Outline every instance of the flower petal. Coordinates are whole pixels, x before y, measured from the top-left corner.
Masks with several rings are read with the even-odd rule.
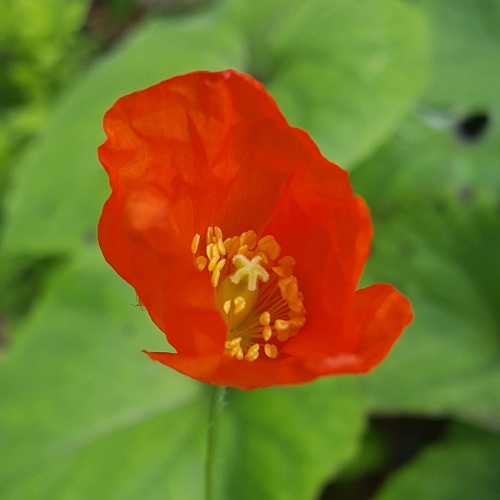
[[[391,285],[387,284],[376,284],[357,291],[355,295],[353,324],[358,328],[358,341],[356,349],[356,353],[360,360],[359,371],[368,371],[379,363],[388,353],[405,328],[413,320],[413,311],[409,300]]]
[[[169,222],[169,205],[156,189],[142,187],[137,190],[133,190],[128,193],[113,193],[106,203],[99,224],[98,233],[100,246],[107,261],[122,277],[134,287],[141,302],[146,308],[155,324],[165,333],[171,345],[180,352],[221,352],[226,332],[226,328],[220,316],[214,309],[214,291],[208,280],[196,270],[188,246]]]
[[[288,125],[271,96],[252,78],[230,70],[217,73],[199,72],[177,77],[120,99],[105,116],[104,126],[108,139],[99,149],[99,157],[108,173],[112,190],[99,223],[99,242],[106,259],[122,277],[134,287],[139,298],[177,353],[147,353],[150,357],[200,381],[248,389],[302,383],[323,375],[366,372],[384,357],[412,317],[410,303],[390,285],[377,285],[355,292],[356,286],[368,255],[373,232],[369,211],[362,199],[354,195],[346,172],[323,157],[306,132]],[[241,361],[223,354],[227,328],[215,305],[215,292],[206,274],[196,270],[190,248],[195,232],[203,236],[207,227],[219,225],[227,238],[251,229],[261,235],[272,234],[282,246],[282,256],[292,255],[297,263],[294,269],[307,311],[306,324],[297,335],[280,345],[278,358],[269,359],[263,354],[255,361]]]
[[[346,312],[350,310],[356,286],[369,252],[373,231],[369,211],[363,199],[353,196],[346,171],[322,158],[317,159],[313,156],[307,169],[294,175],[282,196],[265,231],[274,235],[281,244],[283,255],[292,255],[297,263],[293,273],[297,276],[300,289],[304,295],[304,303],[307,310],[306,325],[297,336],[286,343],[285,351],[290,354],[300,355],[307,351],[328,352],[345,351],[345,324]]]
[[[146,352],[150,358],[159,362],[197,380],[210,384],[235,387],[246,390],[264,388],[276,385],[283,385],[304,383],[313,380],[319,376],[315,369],[310,369],[298,359],[290,356],[272,360],[263,357],[251,362],[236,360],[227,356],[217,357],[184,355],[161,352]]]
[[[107,171],[113,191],[136,189],[137,182],[154,182],[167,199],[178,229],[184,232],[189,241],[196,232],[204,232],[209,225],[220,225],[228,235],[236,235],[251,228],[258,232],[263,227],[286,184],[289,176],[301,160],[295,153],[302,148],[290,141],[289,126],[272,98],[256,80],[232,70],[218,73],[197,72],[170,79],[147,89],[121,98],[105,115],[104,126],[108,139],[99,149],[99,157]]]

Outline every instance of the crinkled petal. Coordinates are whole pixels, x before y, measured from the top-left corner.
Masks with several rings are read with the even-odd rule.
[[[296,337],[287,342],[283,351],[293,355],[301,355],[307,351],[328,352],[345,352],[350,341],[345,328],[346,313],[350,310],[356,286],[367,258],[373,233],[369,210],[362,199],[352,194],[347,173],[326,160],[315,161],[313,157],[307,170],[295,174],[282,196],[265,231],[275,236],[282,246],[282,254],[293,256],[297,263],[294,270],[300,289],[304,295],[304,304],[307,310],[305,326]]]
[[[228,235],[236,235],[251,228],[259,232],[268,219],[288,180],[289,176],[305,158],[286,121],[272,98],[257,81],[229,69],[219,73],[198,72],[170,79],[145,90],[122,97],[105,115],[104,126],[108,139],[99,149],[99,158],[109,174],[112,190],[116,192],[135,190],[139,182],[154,183],[168,200],[173,220],[189,241],[196,232],[204,232],[209,225],[220,225]]]
[[[196,270],[189,247],[184,240],[169,223],[168,204],[158,191],[152,188],[148,190],[144,188],[121,195],[114,193],[106,203],[99,224],[98,233],[100,246],[107,261],[122,277],[134,287],[139,298],[155,323],[166,335],[171,345],[180,352],[221,352],[227,329],[220,316],[214,309],[214,291],[207,278]]]
[[[134,287],[139,298],[177,353],[147,353],[151,358],[203,382],[249,389],[306,382],[322,375],[366,372],[384,357],[413,316],[409,302],[390,285],[377,285],[355,292],[356,286],[367,258],[373,231],[369,211],[362,199],[354,195],[346,172],[323,157],[307,133],[288,125],[273,99],[250,77],[231,70],[217,73],[199,72],[177,77],[120,99],[105,116],[104,125],[108,140],[99,148],[99,156],[109,176],[113,195],[106,202],[99,225],[99,242],[106,259],[122,277]],[[224,356],[225,324],[215,307],[214,290],[207,275],[196,270],[190,248],[194,233],[202,234],[201,248],[207,226],[221,226],[225,236],[234,236],[251,229],[262,235],[272,234],[282,246],[282,254],[294,257],[297,263],[294,269],[307,311],[305,328],[281,346],[278,359],[267,359],[264,354],[251,363]]]
[[[413,320],[413,311],[409,300],[391,285],[387,284],[377,284],[358,290],[355,295],[353,323],[358,330],[358,343],[356,347],[356,353],[360,360],[360,371],[368,371],[379,363],[388,353],[405,328]]]

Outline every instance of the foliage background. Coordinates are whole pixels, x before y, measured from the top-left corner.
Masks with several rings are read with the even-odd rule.
[[[495,499],[500,491],[500,90],[500,3],[496,0],[307,0],[136,0],[39,0],[0,0],[0,392],[0,496],[4,499],[74,499],[201,498],[206,430],[207,388],[148,360],[139,349],[165,349],[164,337],[135,305],[135,293],[104,264],[96,243],[95,226],[109,186],[94,152],[103,138],[102,115],[118,97],[176,74],[198,69],[216,70],[233,67],[252,74],[264,82],[292,123],[309,130],[327,157],[349,169],[354,187],[371,205],[377,235],[363,282],[391,281],[411,298],[417,317],[384,364],[368,376],[328,378],[309,385],[248,392],[231,390],[224,415],[218,496],[222,499],[404,499]]]

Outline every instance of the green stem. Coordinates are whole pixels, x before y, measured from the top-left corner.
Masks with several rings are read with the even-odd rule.
[[[208,437],[206,461],[205,472],[205,482],[206,500],[215,500],[215,494],[214,487],[217,456],[218,432],[219,434],[220,421],[224,404],[225,387],[212,385],[210,389],[209,418],[208,423]]]

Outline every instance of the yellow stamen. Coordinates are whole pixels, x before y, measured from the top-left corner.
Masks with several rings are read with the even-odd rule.
[[[196,258],[196,265],[199,271],[202,271],[205,267],[207,263],[208,262],[206,257],[202,256],[200,256]]]
[[[283,342],[289,339],[290,337],[290,332],[287,330],[283,331],[279,331],[277,334],[276,338],[281,342]]]
[[[253,344],[248,350],[246,354],[245,355],[245,360],[249,361],[253,361],[257,359],[259,356],[259,351],[260,345],[258,344]]]
[[[278,357],[278,348],[273,344],[267,344],[267,342],[264,346],[264,349],[266,356],[272,359],[274,359]]]
[[[268,311],[265,311],[260,315],[259,319],[259,323],[264,326],[269,325],[271,319],[270,314]]]
[[[223,242],[222,239],[218,239],[217,242],[217,247],[220,253],[220,255],[224,255],[226,254],[226,250]]]
[[[212,273],[211,282],[213,287],[216,288],[218,285],[220,279],[220,275],[221,275],[220,271],[216,269],[214,269]]]
[[[212,228],[211,226],[207,228],[206,239],[206,243],[207,245],[211,243],[212,243],[213,235],[213,226]]]
[[[225,347],[229,349],[233,348],[239,345],[242,339],[241,337],[238,337],[231,340],[225,342]]]
[[[279,331],[283,331],[289,328],[289,322],[285,320],[279,319],[277,320],[276,320],[274,324],[274,328]]]
[[[215,293],[215,304],[225,321],[227,328],[227,336],[224,345],[225,353],[236,360],[255,361],[263,350],[265,355],[264,360],[274,360],[280,355],[276,342],[282,343],[299,333],[305,322],[304,295],[300,292],[297,279],[294,274],[295,260],[289,256],[280,257],[281,247],[271,234],[259,239],[254,231],[246,231],[240,235],[224,239],[221,228],[214,226],[207,228],[205,255],[197,256],[201,238],[198,233],[194,235],[191,246],[197,269],[208,273]]]
[[[271,338],[272,334],[272,330],[270,326],[269,325],[265,325],[263,329],[262,334],[263,339],[267,342]]]
[[[246,304],[246,302],[244,298],[240,296],[239,296],[234,299],[234,314],[238,314],[245,308]]]
[[[197,232],[193,238],[191,246],[191,250],[193,254],[196,254],[197,252],[200,240],[200,236]]]

